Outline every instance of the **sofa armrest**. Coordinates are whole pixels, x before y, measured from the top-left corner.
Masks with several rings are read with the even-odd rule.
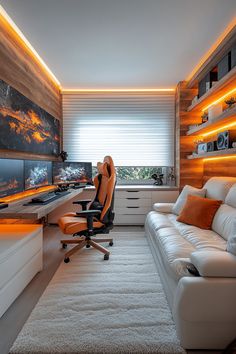
[[[236,257],[230,253],[226,251],[196,251],[191,254],[190,258],[192,263],[197,269],[201,276],[206,277],[223,277],[232,278],[236,277]]]
[[[172,209],[174,205],[174,203],[156,203],[153,205],[153,209],[158,212],[163,213],[172,213]]]

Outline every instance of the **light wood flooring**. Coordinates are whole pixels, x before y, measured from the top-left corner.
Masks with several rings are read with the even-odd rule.
[[[43,262],[44,266],[42,272],[38,273],[30,283],[0,319],[0,354],[8,354],[11,347],[18,334],[38,301],[57,269],[63,258],[64,250],[61,249],[59,241],[62,235],[57,226],[49,226],[44,229],[44,252],[43,256],[44,258]],[[114,227],[113,231],[142,231],[144,227],[136,226],[118,226]],[[201,354],[205,353],[212,354],[219,354],[219,351],[188,351],[189,354]]]

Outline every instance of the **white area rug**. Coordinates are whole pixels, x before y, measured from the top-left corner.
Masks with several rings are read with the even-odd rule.
[[[177,338],[175,328],[149,246],[143,232],[129,232],[127,233],[113,233],[114,243],[109,261],[104,261],[102,255],[93,249],[85,249],[71,257],[71,262],[67,264],[62,263],[20,333],[10,352],[15,354],[44,353],[84,353],[88,354],[107,353],[111,354],[128,353],[186,353],[181,347]]]

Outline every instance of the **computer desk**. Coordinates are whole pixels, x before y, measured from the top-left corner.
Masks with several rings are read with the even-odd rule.
[[[55,209],[74,198],[82,192],[83,188],[78,189],[70,189],[70,193],[59,198],[46,204],[42,205],[24,205],[32,199],[32,197],[24,198],[15,202],[10,203],[8,207],[5,209],[0,210],[0,219],[23,219],[38,220],[46,216]]]

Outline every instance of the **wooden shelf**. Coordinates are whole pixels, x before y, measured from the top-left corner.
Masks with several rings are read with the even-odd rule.
[[[236,157],[236,148],[231,148],[229,149],[220,150],[216,151],[208,152],[201,154],[195,154],[189,155],[186,157],[190,160],[195,159],[202,159],[210,157],[215,157],[228,156],[235,155]]]
[[[188,136],[194,136],[203,134],[222,127],[222,129],[224,125],[229,124],[235,122],[236,125],[236,104],[235,107],[228,109],[221,114],[220,116],[216,117],[215,118],[204,123],[189,130],[187,133]]]
[[[235,67],[230,71],[210,89],[202,96],[198,99],[198,101],[188,107],[187,111],[189,112],[193,112],[200,111],[206,106],[210,104],[221,97],[229,91],[235,88],[236,88],[236,67]]]

